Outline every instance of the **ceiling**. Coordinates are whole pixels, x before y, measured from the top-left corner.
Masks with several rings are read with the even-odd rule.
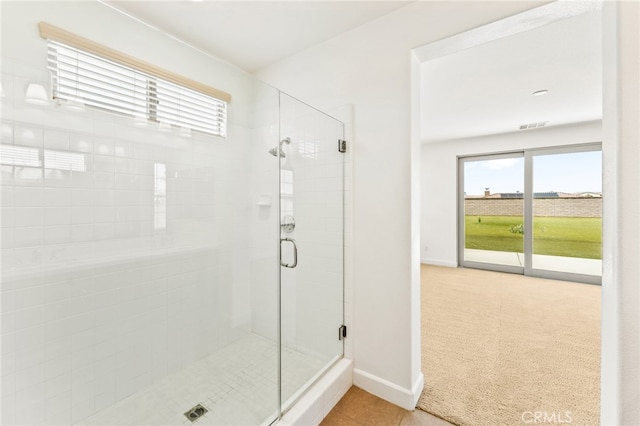
[[[601,13],[596,11],[559,21],[425,62],[421,65],[421,133],[425,142],[518,131],[521,125],[545,122],[546,127],[600,119],[602,98]],[[407,5],[409,1],[312,1],[296,0],[274,1],[225,1],[213,0],[143,1],[102,0],[110,5],[202,50],[229,62],[249,72],[253,72]],[[542,89],[550,90],[546,96],[532,96],[533,92]]]
[[[546,122],[546,126],[551,126],[602,119],[602,91],[601,12],[595,11],[553,23],[426,62],[421,65],[421,133],[423,142],[434,142],[451,139],[519,131],[519,125]],[[546,89],[550,92],[543,96],[532,96],[533,91]]]
[[[384,15],[409,3],[408,1],[220,1],[198,1],[192,0],[170,1],[136,1],[104,0],[110,5],[202,50],[238,66],[248,72],[252,72]]]

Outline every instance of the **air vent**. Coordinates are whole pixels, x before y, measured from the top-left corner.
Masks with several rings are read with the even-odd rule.
[[[546,122],[542,122],[532,123],[520,125],[519,130],[524,130],[528,129],[544,127],[548,122],[544,121]]]

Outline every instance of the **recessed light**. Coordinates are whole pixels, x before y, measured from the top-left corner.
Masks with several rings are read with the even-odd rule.
[[[549,93],[549,90],[545,89],[541,90],[538,90],[532,93],[534,97],[535,96],[540,96],[545,95]]]

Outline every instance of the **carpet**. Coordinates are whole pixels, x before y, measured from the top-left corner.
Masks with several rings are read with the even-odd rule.
[[[543,424],[598,425],[600,404],[600,311],[601,290],[599,286],[557,281],[479,270],[422,265],[422,368],[425,378],[425,386],[418,403],[419,408],[457,425],[485,426]]]

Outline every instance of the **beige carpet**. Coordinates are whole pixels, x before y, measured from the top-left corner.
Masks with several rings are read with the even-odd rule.
[[[458,425],[483,426],[568,423],[575,425],[599,425],[600,390],[600,311],[601,289],[597,286],[549,280],[470,269],[450,268],[422,265],[422,368],[425,378],[425,387],[418,403],[419,408]]]

